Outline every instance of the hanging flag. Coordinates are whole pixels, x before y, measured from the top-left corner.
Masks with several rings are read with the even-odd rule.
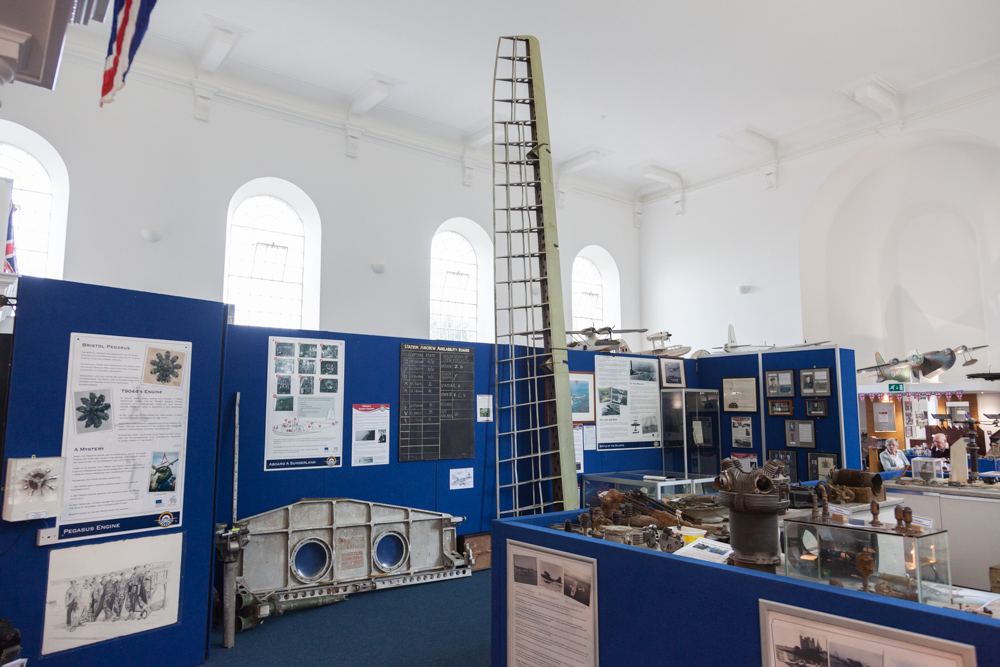
[[[16,251],[14,241],[14,226],[13,217],[16,207],[12,202],[8,219],[4,266],[3,270],[7,273],[17,273],[17,268]]]
[[[124,81],[135,55],[147,29],[150,15],[157,0],[114,0],[114,17],[105,66],[102,90],[101,104],[114,101],[116,92],[124,86]]]
[[[946,400],[950,401],[952,397],[952,392],[945,392],[945,394]]]
[[[962,400],[963,392],[961,391],[956,391],[956,396],[959,401],[961,401]]]

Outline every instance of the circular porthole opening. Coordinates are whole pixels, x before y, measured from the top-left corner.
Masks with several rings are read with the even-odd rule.
[[[375,565],[384,572],[394,571],[402,566],[407,556],[407,544],[405,539],[401,534],[394,532],[385,532],[378,537],[373,548]]]
[[[308,539],[299,543],[295,548],[291,557],[293,573],[302,581],[312,581],[318,579],[326,573],[330,564],[330,551],[326,544],[316,539]]]

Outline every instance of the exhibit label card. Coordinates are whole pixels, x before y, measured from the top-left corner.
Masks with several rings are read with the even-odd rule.
[[[265,471],[342,467],[343,438],[345,341],[272,337],[268,341],[268,370],[264,467]]]
[[[596,356],[595,361],[595,374],[597,389],[597,448],[603,450],[658,447],[660,438],[659,414],[660,406],[659,368],[656,358],[645,359],[626,357]]]
[[[388,465],[389,461],[390,404],[354,404],[352,408],[352,466]]]
[[[576,467],[576,471],[579,475],[584,472],[584,430],[583,425],[573,425],[573,435]]]
[[[184,487],[192,344],[188,342],[71,333],[62,453],[66,460],[63,504],[57,523],[58,541],[85,539],[112,534],[161,529],[181,524]]]
[[[507,540],[507,665],[545,665],[549,667],[596,667],[598,662],[597,560]]]

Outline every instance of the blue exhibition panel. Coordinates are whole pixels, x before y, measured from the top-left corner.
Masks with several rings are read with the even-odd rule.
[[[490,395],[494,368],[492,344],[458,343],[376,336],[230,325],[227,332],[223,378],[216,514],[219,522],[231,522],[235,409],[236,393],[240,393],[240,427],[238,516],[244,518],[306,498],[345,497],[439,511],[467,518],[458,528],[461,535],[489,530],[489,522],[495,515],[495,470],[493,464],[494,423],[482,422],[475,423],[475,456],[471,459],[398,462],[398,431],[400,400],[400,344],[405,343],[457,345],[475,348],[475,392]],[[344,449],[341,467],[317,469],[264,470],[264,438],[266,418],[268,337],[344,340]],[[351,467],[352,404],[390,404],[389,465]],[[473,468],[474,488],[450,490],[450,469]]]
[[[24,655],[32,665],[133,664],[139,655],[144,665],[201,665],[206,655],[210,594],[210,568],[213,556],[213,508],[221,362],[225,319],[224,306],[219,303],[45,279],[21,277],[19,286],[4,458],[61,456],[64,412],[71,332],[188,341],[192,343],[190,392],[185,492],[181,527],[73,542],[63,546],[35,546],[37,529],[55,524],[53,519],[0,524],[0,615],[11,620],[21,630]],[[178,623],[169,626],[42,656],[41,651],[50,552],[54,550],[167,533],[183,533],[183,543]]]
[[[600,664],[665,664],[689,667],[759,667],[761,663],[761,631],[758,602],[762,599],[975,646],[979,665],[996,665],[995,650],[1000,643],[1000,624],[996,620],[968,613],[736,568],[552,530],[545,527],[575,517],[576,511],[539,516],[494,521],[492,536],[492,666],[508,665],[507,646],[507,540],[597,559],[597,602]],[[641,619],[641,630],[636,630],[637,619]]]
[[[732,442],[732,431],[730,421],[732,417],[750,417],[753,443],[753,449],[737,449],[736,451],[756,454],[760,463],[765,460],[762,454],[761,420],[760,412],[727,412],[723,404],[722,381],[727,378],[756,378],[758,393],[760,389],[760,378],[759,359],[757,354],[734,354],[730,355],[714,355],[697,359],[697,386],[688,381],[688,387],[720,390],[720,409],[721,455],[723,459],[729,457],[733,451]]]

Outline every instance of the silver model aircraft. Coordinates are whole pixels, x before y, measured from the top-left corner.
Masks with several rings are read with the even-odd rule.
[[[631,352],[627,343],[622,339],[615,337],[615,334],[634,333],[646,333],[647,329],[616,329],[612,326],[598,328],[590,327],[577,331],[566,331],[567,335],[574,338],[567,343],[568,348],[585,350],[592,349],[600,351],[608,351],[613,350],[627,353]]]
[[[728,342],[723,346],[712,349],[722,349],[726,352],[742,352],[765,351],[775,349],[791,349],[820,346],[830,341],[824,341],[783,346],[769,345],[737,344],[734,328],[731,323],[728,328]]]
[[[661,357],[676,358],[681,358],[691,350],[691,346],[677,345],[669,345],[665,344],[671,339],[671,334],[666,331],[650,334],[645,337],[652,345],[652,349],[642,351],[641,354]]]
[[[874,366],[858,369],[857,373],[874,372],[878,373],[877,382],[883,382],[887,380],[897,380],[905,376],[907,369],[915,381],[919,381],[921,376],[928,379],[936,377],[953,367],[959,355],[965,358],[962,365],[966,367],[975,364],[978,360],[971,356],[971,351],[987,347],[987,345],[971,347],[961,345],[953,349],[949,348],[922,353],[917,350],[912,350],[904,360],[894,359],[886,363],[880,363]]]

